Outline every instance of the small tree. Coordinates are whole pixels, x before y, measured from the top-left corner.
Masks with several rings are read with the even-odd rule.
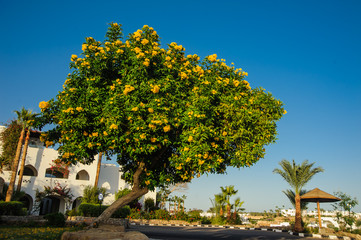
[[[100,204],[100,201],[98,197],[100,193],[105,197],[109,195],[110,194],[106,192],[106,188],[100,187],[102,188],[100,188],[93,186],[89,185],[85,187],[83,191],[82,203]]]
[[[16,150],[22,128],[22,126],[18,123],[19,122],[14,120],[7,124],[6,125],[6,129],[0,133],[0,140],[2,145],[1,146],[2,150],[0,158],[0,169],[4,169],[9,170],[13,164],[13,160],[14,160],[16,154]]]
[[[347,230],[347,227],[350,231],[352,230],[352,226],[356,221],[357,218],[355,214],[351,209],[358,205],[358,202],[356,198],[353,198],[345,193],[339,191],[334,193],[334,195],[338,197],[342,200],[332,205],[335,211],[337,211],[336,216],[337,220],[339,224],[342,228],[343,230]],[[348,212],[348,214],[346,213],[344,212]]]
[[[248,74],[241,69],[237,69],[232,65],[228,66],[224,60],[218,60],[216,54],[209,55],[202,60],[196,54],[186,56],[184,47],[173,42],[165,48],[161,47],[158,34],[152,27],[145,26],[123,40],[120,24],[112,23],[107,31],[105,41],[102,43],[88,36],[82,46],[82,56],[72,55],[70,64],[72,71],[66,79],[63,90],[52,100],[39,103],[44,124],[52,124],[53,128],[46,132],[44,140],[59,144],[58,152],[63,161],[75,163],[92,163],[95,155],[102,152],[106,155],[116,155],[118,163],[122,166],[123,177],[133,188],[129,194],[114,202],[96,221],[101,222],[110,217],[115,210],[157,187],[173,185],[182,182],[189,182],[205,173],[225,173],[228,166],[240,168],[251,166],[265,155],[265,146],[276,141],[276,123],[285,113],[281,102],[261,88],[252,89],[245,79]]]

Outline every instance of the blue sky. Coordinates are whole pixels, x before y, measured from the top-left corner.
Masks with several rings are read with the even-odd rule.
[[[354,210],[361,211],[361,70],[361,1],[286,0],[276,1],[176,1],[84,1],[1,1],[0,15],[0,123],[15,118],[13,111],[24,107],[39,112],[38,103],[54,97],[60,89],[68,73],[71,54],[79,54],[85,37],[90,36],[102,41],[109,22],[121,23],[125,34],[132,33],[146,24],[154,28],[160,36],[163,45],[173,42],[184,45],[187,54],[197,54],[203,57],[215,53],[229,63],[234,62],[236,67],[241,67],[249,73],[248,80],[253,87],[261,86],[283,102],[288,113],[278,124],[278,142],[267,147],[267,156],[251,168],[239,169],[229,169],[227,175],[217,175],[203,176],[193,181],[186,192],[175,193],[179,195],[187,194],[186,208],[208,209],[211,205],[209,198],[220,191],[220,186],[235,185],[247,211],[261,211],[283,206],[290,207],[289,201],[281,191],[289,187],[279,176],[272,173],[282,159],[295,160],[299,163],[306,159],[324,168],[325,172],[316,175],[305,187],[310,190],[316,187],[330,193],[342,191],[358,199],[360,203]],[[322,204],[322,208],[331,208],[330,204]],[[312,210],[316,204],[309,204]]]

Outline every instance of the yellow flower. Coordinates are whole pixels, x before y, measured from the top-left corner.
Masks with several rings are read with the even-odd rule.
[[[241,83],[237,80],[236,80],[234,81],[233,82],[233,83],[235,86],[236,87]]]
[[[88,143],[88,148],[92,148],[93,146],[93,144],[92,143]]]
[[[144,64],[147,68],[150,64],[149,59],[147,59],[143,62],[143,66]]]
[[[214,62],[217,60],[217,54],[212,54],[214,55],[210,55],[207,57],[209,61]]]
[[[148,127],[154,130],[156,127],[154,124],[149,124]]]
[[[139,108],[138,107],[134,107],[133,106],[132,111],[138,111]]]
[[[144,39],[140,42],[144,45],[145,45],[150,42],[148,41],[150,40]]]
[[[87,44],[82,44],[82,49],[84,52],[87,48]]]
[[[206,161],[202,160],[199,160],[198,163],[200,165],[201,165]]]
[[[104,136],[107,136],[108,134],[105,130],[103,133]]]
[[[158,93],[160,89],[158,85],[156,85],[152,87],[151,91],[154,93]]]
[[[84,110],[82,107],[76,107],[76,110],[80,112]]]
[[[171,128],[170,125],[166,125],[163,129],[165,133],[166,132],[170,131]]]
[[[150,139],[152,143],[156,142],[157,140],[157,138],[152,138]]]
[[[192,142],[193,140],[193,136],[189,136],[188,139],[189,142]]]
[[[146,137],[146,135],[144,133],[140,135],[141,140],[142,139],[145,139]]]
[[[127,138],[126,141],[126,143],[129,143],[130,141],[131,140]]]
[[[125,88],[123,92],[125,96],[126,94],[127,96],[127,94],[135,89],[133,86],[129,85],[125,85]]]
[[[228,135],[227,134],[227,132],[225,131],[221,134],[224,136]]]
[[[144,182],[146,183],[144,184],[149,185],[150,183],[150,181],[148,180]]]
[[[186,147],[185,146],[184,151],[189,151],[189,149],[190,148]]]
[[[43,101],[39,103],[39,107],[41,110],[42,111],[43,111],[49,107],[51,105],[47,102]]]
[[[118,129],[118,126],[115,124],[110,124],[112,125],[108,128],[113,129]]]
[[[164,59],[167,61],[170,61],[171,59],[172,58],[168,56]]]
[[[212,94],[216,94],[217,92],[217,91],[213,89],[211,92]]]
[[[287,112],[288,111],[284,110],[283,114],[286,114]]]
[[[93,133],[92,134],[93,137],[98,137],[98,132],[95,132]]]
[[[148,108],[148,112],[151,113],[155,112],[154,111],[153,108]]]
[[[76,61],[78,57],[78,56],[73,54],[71,57],[71,61]]]

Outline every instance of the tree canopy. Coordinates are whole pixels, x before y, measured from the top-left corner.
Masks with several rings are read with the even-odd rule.
[[[163,49],[160,43],[158,34],[153,28],[146,26],[123,39],[121,27],[118,23],[111,23],[103,43],[88,36],[82,46],[81,56],[72,55],[70,64],[71,72],[66,79],[62,89],[55,98],[40,103],[43,124],[51,123],[55,127],[41,135],[47,146],[57,144],[60,158],[67,163],[92,163],[95,155],[103,151],[107,156],[116,155],[123,172],[123,178],[129,182],[151,190],[158,186],[165,186],[179,182],[186,182],[205,173],[225,173],[227,166],[238,167],[250,166],[265,155],[265,146],[276,141],[276,123],[286,112],[283,108],[283,103],[261,88],[252,88],[245,79],[248,74],[241,69],[227,64],[215,54],[208,56],[201,60],[196,54],[186,56],[184,47],[173,42]]]

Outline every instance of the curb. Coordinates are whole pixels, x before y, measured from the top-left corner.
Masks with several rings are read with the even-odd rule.
[[[209,225],[203,224],[199,225],[185,224],[158,224],[140,223],[130,222],[130,226],[138,225],[141,226],[172,226],[177,227],[181,226],[188,227],[195,227],[216,228],[234,229],[243,230],[253,230],[264,231],[283,232],[287,232],[291,235],[303,237],[321,238],[326,239],[333,239],[352,240],[356,240],[355,238],[345,237],[347,236],[341,237],[339,237],[335,235],[327,235],[315,234],[299,233],[291,232],[293,231],[275,229],[261,228],[238,227],[226,225],[225,226],[221,225]]]

